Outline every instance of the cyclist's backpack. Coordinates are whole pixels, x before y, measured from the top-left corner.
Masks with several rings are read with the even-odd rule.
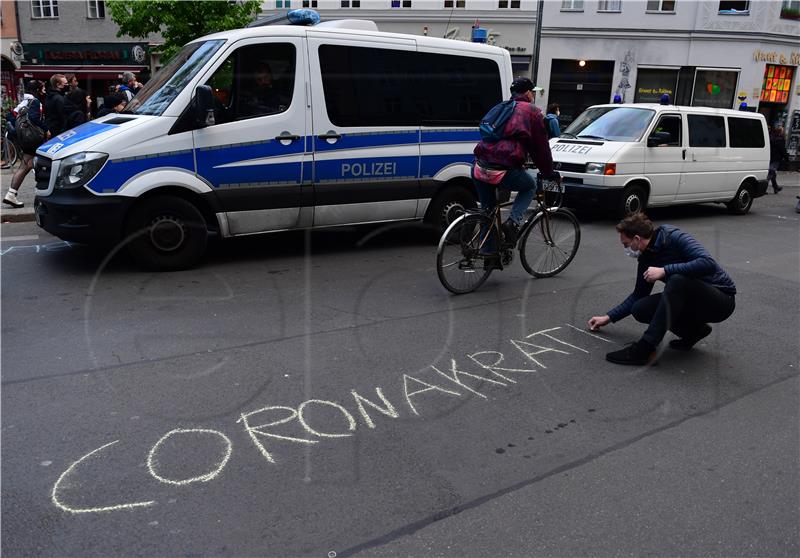
[[[17,140],[21,148],[31,150],[39,147],[45,140],[45,132],[41,128],[30,121],[29,113],[29,109],[33,101],[31,101],[27,104],[19,109],[16,120],[16,134]]]
[[[504,138],[503,131],[515,108],[516,102],[512,100],[497,103],[481,120],[479,128],[481,134],[482,140],[490,143],[494,143]]]

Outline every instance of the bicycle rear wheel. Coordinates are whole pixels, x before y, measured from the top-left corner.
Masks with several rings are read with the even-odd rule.
[[[484,269],[484,257],[480,253],[482,246],[485,250],[484,238],[491,226],[491,221],[485,216],[472,213],[468,213],[455,220],[446,230],[440,240],[437,252],[437,271],[439,279],[444,287],[455,294],[463,294],[473,291],[483,283],[491,273],[491,269]]]
[[[524,233],[519,249],[521,262],[526,271],[536,277],[552,277],[567,267],[577,253],[579,247],[581,234],[580,228],[577,218],[569,211],[565,209],[558,209],[545,213],[539,213]]]

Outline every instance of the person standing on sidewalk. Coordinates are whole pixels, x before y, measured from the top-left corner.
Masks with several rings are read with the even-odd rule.
[[[558,118],[560,115],[560,106],[556,103],[550,103],[547,108],[547,113],[544,119],[545,126],[547,133],[549,139],[560,136],[561,132]]]
[[[639,260],[634,290],[627,298],[604,315],[591,317],[587,324],[591,330],[596,330],[612,322],[616,322],[632,314],[636,320],[649,325],[640,339],[620,350],[607,353],[606,360],[617,364],[632,365],[647,364],[668,330],[680,337],[669,342],[670,349],[689,350],[699,341],[710,334],[712,329],[707,322],[718,323],[727,319],[734,312],[736,288],[734,282],[703,246],[690,235],[673,226],[664,224],[656,227],[644,213],[636,213],[620,221],[616,227],[626,254]],[[663,292],[650,295],[656,281],[663,281],[665,285]]]
[[[38,146],[19,145],[22,151],[22,161],[20,166],[14,174],[7,192],[2,202],[14,208],[21,208],[25,205],[17,199],[18,190],[26,176],[33,169],[33,159]],[[45,86],[43,82],[36,80],[31,80],[26,87],[27,91],[24,100],[14,111],[18,112],[24,105],[27,109],[27,113],[30,123],[42,129],[46,140],[46,130],[40,97],[45,95]]]
[[[48,89],[45,101],[45,110],[46,126],[52,138],[67,130],[67,126],[66,97],[65,96],[68,91],[68,82],[64,74],[54,74],[50,79],[50,89]]]
[[[785,140],[783,134],[783,128],[777,125],[773,130],[773,132],[770,137],[770,155],[769,170],[767,180],[772,182],[773,192],[777,195],[783,188],[777,184],[777,172],[782,161],[788,159]]]

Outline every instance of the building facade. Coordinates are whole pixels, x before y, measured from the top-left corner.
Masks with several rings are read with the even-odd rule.
[[[106,12],[105,2],[101,0],[19,0],[15,2],[1,2],[15,5],[19,33],[18,40],[24,53],[15,70],[17,78],[48,80],[54,73],[75,74],[81,88],[86,89],[95,101],[95,110],[110,86],[119,82],[123,72],[132,70],[143,82],[148,79],[153,61],[150,54],[151,43],[162,43],[161,37],[153,37],[149,40],[144,41],[125,36],[117,37],[118,27]]]
[[[797,75],[800,62],[800,0],[546,0],[542,11],[538,69],[534,81],[545,89],[536,102],[542,109],[552,102],[560,103],[562,129],[588,105],[611,102],[617,94],[626,102],[659,102],[665,92],[675,104],[729,108],[745,107],[763,113],[770,126],[781,125],[788,130],[788,144],[793,156],[797,156],[800,139],[800,83]],[[515,74],[532,74],[538,0],[266,0],[261,10],[271,12],[304,7],[316,8],[324,19],[350,18],[375,20],[380,30],[470,40],[472,26],[477,24],[488,31],[488,42],[510,50]]]

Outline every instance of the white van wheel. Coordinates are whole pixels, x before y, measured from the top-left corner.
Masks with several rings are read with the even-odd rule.
[[[206,223],[201,213],[191,202],[176,196],[158,196],[143,200],[133,208],[127,221],[126,235],[129,239],[128,250],[136,261],[148,268],[163,271],[185,269],[194,265],[199,261],[205,251],[208,233]]]
[[[622,218],[626,217],[635,213],[642,212],[646,209],[646,193],[642,187],[634,185],[628,187],[623,190],[619,206],[618,213]]]
[[[752,193],[748,184],[742,184],[738,190],[734,199],[727,203],[726,206],[730,213],[738,215],[743,215],[748,213],[753,203],[753,198]]]

